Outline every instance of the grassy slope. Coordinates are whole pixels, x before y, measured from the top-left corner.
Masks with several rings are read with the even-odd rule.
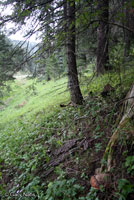
[[[15,83],[11,83],[12,90],[9,95],[5,96],[3,100],[6,105],[0,113],[0,128],[1,126],[0,135],[0,166],[2,174],[1,175],[1,190],[3,194],[3,200],[5,194],[9,194],[9,191],[14,194],[22,188],[25,193],[30,192],[37,196],[31,199],[44,199],[45,191],[44,187],[47,188],[47,181],[41,178],[41,173],[43,174],[45,170],[43,167],[44,163],[48,163],[50,159],[49,151],[55,151],[55,148],[59,148],[66,140],[80,138],[78,139],[87,138],[93,140],[91,147],[82,154],[81,149],[72,156],[69,160],[71,164],[68,166],[74,170],[73,176],[76,176],[77,171],[81,171],[78,175],[82,180],[89,183],[89,178],[94,169],[90,169],[97,167],[99,163],[97,159],[96,166],[89,166],[98,156],[101,159],[107,143],[112,132],[112,126],[115,122],[115,117],[113,117],[113,105],[108,104],[100,98],[92,97],[87,97],[85,104],[82,106],[74,108],[70,107],[60,108],[59,103],[67,103],[69,100],[69,96],[68,92],[65,92],[66,88],[66,79],[64,78],[56,82],[52,81],[44,84],[41,82],[37,82],[34,80],[19,80]],[[89,76],[85,79],[83,88],[84,94],[86,90],[95,92],[100,92],[105,84],[110,80],[113,87],[119,83],[119,78],[116,76],[106,75],[103,77],[96,79],[88,87]],[[127,77],[123,80],[125,85],[124,91],[127,90],[132,82],[132,77],[131,75],[127,81]],[[18,108],[18,105],[24,102],[26,102],[24,106]],[[120,89],[117,88],[116,92],[120,95],[121,94]],[[49,180],[54,179],[53,177],[48,179]],[[22,198],[18,197],[16,198],[20,200]],[[87,184],[87,188],[89,188],[89,184]],[[4,172],[6,169],[6,175]],[[13,199],[12,197],[7,199]],[[59,173],[61,174],[62,169]]]
[[[5,107],[1,112],[0,114],[1,120],[0,122],[1,124],[9,122],[21,116],[25,115],[26,118],[33,118],[34,115],[39,112],[43,110],[45,111],[49,106],[49,112],[53,111],[53,106],[57,106],[62,102],[66,102],[69,100],[69,96],[68,92],[65,92],[66,88],[66,79],[62,78],[64,79],[62,79],[58,81],[48,81],[50,82],[44,84],[40,82],[36,82],[36,80],[25,80],[27,79],[22,80],[18,80],[14,83],[11,83],[11,86],[12,90],[9,95],[9,96],[6,97],[5,102],[6,106]],[[21,107],[22,106],[19,107],[20,104],[24,104],[22,103],[25,102],[25,105]]]
[[[66,79],[64,78],[58,81],[50,81],[47,83],[40,82],[36,82],[36,80],[17,80],[13,83],[11,82],[9,83],[12,89],[10,92],[5,91],[5,95],[3,99],[4,105],[1,106],[0,119],[0,158],[1,164],[0,168],[3,167],[3,162],[4,160],[4,165],[8,172],[6,173],[7,177],[11,176],[10,171],[17,170],[17,168],[22,170],[29,169],[31,165],[32,153],[36,152],[39,144],[34,144],[34,139],[38,138],[39,131],[38,127],[40,127],[43,120],[53,115],[58,111],[59,113],[60,109],[59,103],[67,103],[69,99],[69,95],[66,91]],[[4,176],[3,186],[0,188],[4,196],[5,191],[9,191],[10,185],[10,177],[6,183],[4,184],[6,177]],[[39,145],[41,150],[37,150],[42,154],[45,154],[45,148],[43,151],[43,146]],[[25,163],[25,155],[30,162]],[[20,161],[24,158],[24,163]],[[33,163],[33,167],[35,162],[36,164],[36,159]],[[9,185],[9,186],[5,187],[5,184]],[[33,176],[29,179],[33,179]],[[24,106],[19,106],[22,104]],[[14,188],[16,191],[16,186]],[[5,196],[2,197],[5,199]]]

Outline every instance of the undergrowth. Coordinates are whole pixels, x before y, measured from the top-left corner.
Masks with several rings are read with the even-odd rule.
[[[75,107],[67,106],[61,109],[60,103],[68,104],[69,100],[69,95],[66,91],[66,84],[67,80],[64,78],[58,81],[40,82],[36,80],[23,80],[10,83],[11,90],[7,94],[6,90],[2,100],[5,104],[1,107],[0,136],[0,191],[1,199],[12,199],[23,200],[28,199],[61,200],[73,200],[77,199],[82,200],[99,200],[98,191],[90,189],[89,179],[96,167],[100,167],[100,162],[104,152],[107,143],[115,127],[117,116],[119,113],[119,108],[112,102],[119,100],[129,88],[133,81],[133,75],[130,70],[127,75],[122,78],[122,83],[117,75],[112,73],[96,78],[91,82],[89,77],[84,78],[81,87],[83,91],[85,101],[83,105]],[[100,94],[104,87],[108,82],[116,89],[114,96],[111,97],[113,101],[101,98]],[[130,182],[123,182],[119,181],[116,193],[113,199],[121,198],[121,191],[126,191],[125,184],[128,185],[131,193],[133,189]],[[60,162],[52,168],[48,165],[54,160],[58,162],[54,152],[59,149],[61,150],[60,154],[69,153],[63,162]],[[128,173],[133,174],[133,168],[129,167],[129,163],[133,167],[133,155],[130,155],[132,158],[126,156],[126,160],[123,161]],[[64,153],[62,147],[68,141],[76,141],[73,148]],[[47,177],[44,173],[51,170],[53,171]],[[129,193],[125,192],[124,197],[126,199]],[[64,176],[61,175],[63,171]],[[93,94],[90,94],[91,90]],[[102,199],[100,193],[100,199]]]

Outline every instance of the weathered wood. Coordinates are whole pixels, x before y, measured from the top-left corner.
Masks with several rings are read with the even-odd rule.
[[[56,152],[52,153],[52,156],[50,161],[44,165],[44,173],[42,175],[43,179],[44,178],[48,176],[54,171],[55,167],[59,165],[61,163],[65,161],[65,159],[66,159],[75,152],[79,151],[80,149],[82,153],[83,152],[86,151],[93,140],[93,139],[81,138],[83,139],[73,139],[66,142],[63,146],[56,150],[54,151]]]

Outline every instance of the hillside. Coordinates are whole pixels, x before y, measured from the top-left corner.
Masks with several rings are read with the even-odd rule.
[[[109,200],[124,199],[133,199],[134,186],[133,183],[133,137],[133,119],[120,131],[120,138],[114,152],[114,162],[110,172],[112,178],[107,188],[102,186],[99,190],[91,188],[90,181],[91,176],[94,175],[96,169],[105,166],[104,152],[111,137],[119,122],[118,122],[123,104],[117,104],[127,93],[132,83],[130,80],[128,85],[124,85],[127,79],[123,79],[122,85],[124,88],[121,92],[117,77],[113,73],[109,81],[109,75],[95,79],[90,85],[89,95],[84,97],[84,104],[80,106],[72,106],[69,102],[69,95],[66,86],[67,80],[64,78],[57,81],[39,82],[35,79],[20,79],[10,83],[11,89],[10,93],[5,91],[3,102],[1,106],[0,137],[0,164],[1,172],[0,189],[1,199],[21,199],[60,200],[84,200],[105,199]],[[116,89],[111,97],[105,98],[101,96],[101,92],[106,84],[113,80],[113,87]],[[130,71],[129,80],[133,79],[133,75]],[[87,88],[82,85],[83,95]],[[96,80],[98,86],[96,87]]]
[[[90,1],[84,0],[40,0],[36,1],[30,0],[5,0],[0,2],[1,15],[0,20],[1,29],[0,36],[0,199],[5,200],[134,200],[134,79],[134,0],[127,1],[107,0]],[[27,41],[36,37],[38,44]],[[12,45],[9,38],[16,38]],[[28,40],[21,41],[23,37]]]

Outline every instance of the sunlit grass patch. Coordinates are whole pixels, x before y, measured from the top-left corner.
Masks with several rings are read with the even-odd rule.
[[[5,123],[18,118],[19,117],[24,115],[27,117],[33,118],[33,115],[43,110],[47,110],[48,106],[50,111],[50,112],[63,101],[63,102],[67,102],[69,99],[69,95],[67,91],[66,90],[66,84],[67,80],[64,78],[57,81],[50,81],[46,83],[38,82],[35,80],[26,80],[20,81],[16,80],[14,83],[10,84],[12,90],[10,92],[8,96],[8,98],[4,99],[5,101],[5,107],[0,113],[1,120],[0,124]]]

